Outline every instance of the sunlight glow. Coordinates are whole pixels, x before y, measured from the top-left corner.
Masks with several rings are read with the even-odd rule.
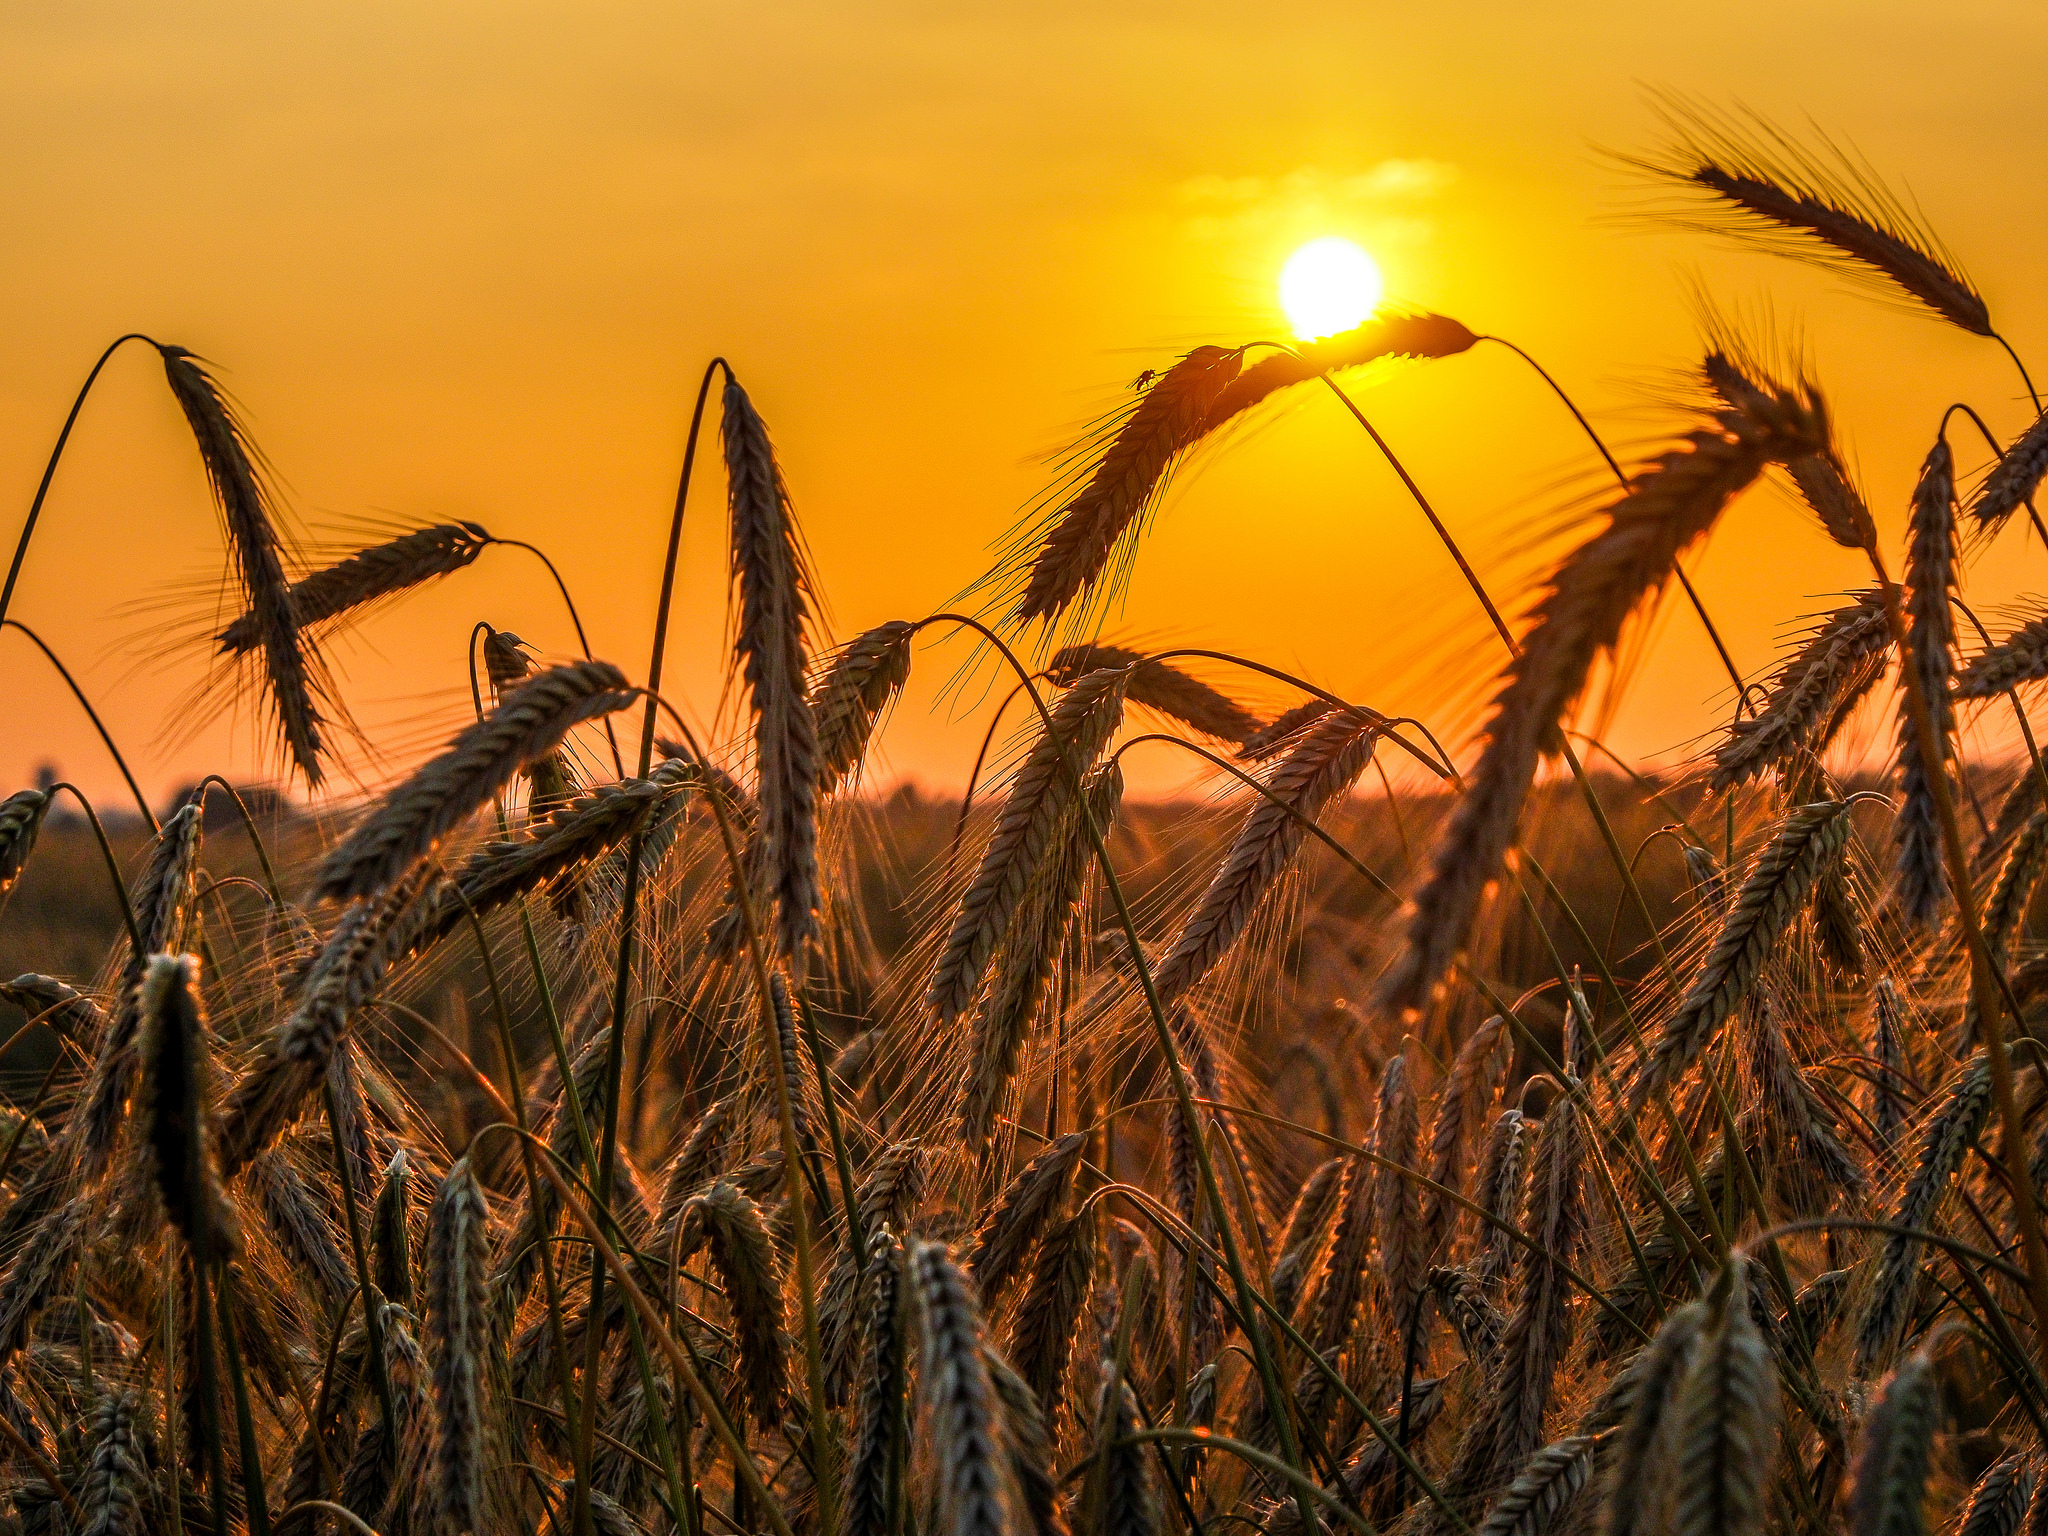
[[[1383,294],[1383,277],[1375,260],[1357,244],[1341,237],[1325,237],[1301,246],[1286,262],[1279,277],[1279,295],[1282,308],[1300,340],[1312,340],[1355,328],[1376,308]]]

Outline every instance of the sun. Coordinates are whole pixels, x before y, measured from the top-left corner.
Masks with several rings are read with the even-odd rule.
[[[1282,308],[1300,340],[1313,340],[1355,328],[1372,313],[1383,295],[1383,281],[1380,269],[1370,254],[1349,239],[1333,236],[1314,240],[1297,249],[1284,265],[1279,278],[1279,297]]]

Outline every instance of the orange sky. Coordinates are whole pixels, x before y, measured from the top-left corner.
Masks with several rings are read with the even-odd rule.
[[[13,313],[0,390],[0,495],[9,542],[74,389],[104,342],[137,327],[216,359],[306,523],[467,518],[548,547],[581,599],[597,652],[641,673],[688,396],[711,353],[730,356],[775,433],[840,634],[933,609],[971,581],[1047,475],[1040,456],[1116,401],[1131,376],[1196,343],[1281,335],[1274,275],[1301,240],[1347,234],[1379,257],[1391,296],[1511,337],[1541,357],[1620,440],[1654,432],[1645,390],[1696,353],[1687,283],[1801,321],[1881,522],[1893,533],[1940,408],[1967,397],[2008,435],[2030,417],[1996,346],[1866,301],[1820,273],[1620,219],[1629,186],[1591,146],[1643,147],[1656,136],[1644,83],[1820,121],[1914,193],[1987,294],[1996,324],[2048,375],[2048,263],[2035,78],[2048,18],[2036,5],[1788,4],[1663,5],[1055,4],[1022,5],[381,4],[16,7],[1,24],[0,156],[10,217],[0,273]],[[1395,480],[1329,398],[1305,395],[1286,415],[1181,480],[1142,553],[1119,631],[1246,651],[1398,714],[1445,708],[1412,653],[1471,609]],[[137,664],[164,616],[132,606],[219,568],[217,532],[194,454],[155,363],[139,351],[115,364],[80,424],[14,605],[80,672],[155,793],[212,768],[257,773],[254,747],[220,727],[181,744],[161,736],[198,663]],[[1369,382],[1358,395],[1484,568],[1512,515],[1543,512],[1596,465],[1557,406],[1507,353],[1488,349]],[[527,557],[494,549],[471,571],[378,616],[337,653],[359,719],[458,720],[463,634],[481,616],[562,652],[573,636]],[[1783,626],[1860,573],[1771,492],[1735,508],[1696,572],[1742,666],[1767,663]],[[85,723],[18,635],[5,635],[1,788],[48,760],[110,799],[117,786]],[[1710,652],[1690,619],[1674,613],[1614,736],[1627,754],[1668,754],[1720,710]],[[716,479],[686,540],[676,689],[712,709],[724,602]],[[958,648],[927,657],[886,741],[887,772],[957,783],[974,736],[936,696]],[[1991,607],[2038,586],[2041,554],[2012,535],[1973,570],[1966,595]],[[1491,664],[1485,630],[1467,624],[1452,670]],[[1166,791],[1181,771],[1160,759],[1137,783]]]

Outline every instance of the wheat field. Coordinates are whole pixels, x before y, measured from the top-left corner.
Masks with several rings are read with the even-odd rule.
[[[2048,666],[2048,613],[1989,635],[1956,596],[1963,566],[2024,517],[2048,467],[2047,413],[1971,484],[1948,440],[1980,429],[1959,406],[1933,429],[1900,548],[1888,548],[1837,447],[1822,384],[1789,348],[1717,321],[1663,451],[1613,472],[1599,515],[1525,608],[1498,603],[1410,480],[1498,648],[1492,706],[1474,743],[1247,657],[1119,640],[1104,620],[1170,477],[1290,391],[1343,392],[1348,369],[1446,358],[1487,341],[1445,315],[1386,314],[1299,348],[1201,346],[1145,375],[966,600],[834,643],[769,431],[732,366],[712,363],[696,398],[648,663],[545,656],[485,623],[470,636],[472,720],[393,782],[360,786],[338,767],[354,731],[333,640],[427,582],[475,583],[492,535],[476,522],[423,527],[320,565],[287,533],[261,453],[202,358],[141,335],[160,358],[217,500],[233,609],[208,635],[218,696],[259,720],[298,796],[254,796],[223,766],[162,816],[104,817],[67,783],[0,800],[0,953],[19,954],[0,1141],[0,1486],[8,1531],[818,1536],[1226,1536],[1226,1532],[1521,1536],[2048,1530],[2047,961],[2030,922],[2048,855],[2048,775],[2026,709]],[[1580,729],[1588,697],[1618,680],[1667,586],[1713,632],[1679,565],[1737,496],[1770,478],[1870,570],[1764,677],[1729,676],[1734,709],[1682,771],[1636,773]],[[1701,229],[1828,265],[2012,355],[1959,262],[1863,169],[1741,117],[1674,108],[1671,140],[1631,163]],[[873,793],[864,776],[912,670],[964,635],[988,688],[987,748],[966,798]],[[729,734],[708,740],[663,682],[680,531],[723,478],[730,564]],[[1216,797],[1203,805],[1127,802],[1120,754],[1165,737],[1202,764]],[[12,605],[73,407],[0,593]],[[1960,732],[1980,716],[2017,761],[1965,760]],[[1393,791],[1390,758],[1436,787]]]

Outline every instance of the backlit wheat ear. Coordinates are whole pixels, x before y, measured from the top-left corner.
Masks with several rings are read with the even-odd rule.
[[[220,1179],[207,1128],[212,1070],[198,994],[198,960],[191,956],[157,955],[150,957],[142,987],[143,1032],[141,1037],[143,1134],[153,1180],[167,1219],[193,1254],[202,1261],[218,1261],[240,1252],[240,1224]]]
[[[1938,242],[1892,192],[1826,140],[1825,157],[1800,146],[1759,117],[1746,122],[1675,99],[1662,103],[1677,138],[1657,159],[1634,162],[1642,169],[1707,194],[1713,203],[1687,221],[1769,251],[1814,260],[1853,274],[1875,278],[1973,335],[1994,335],[1985,301]]]
[[[1079,785],[1120,725],[1127,672],[1104,668],[1077,681],[1050,709],[1051,731],[1040,733],[1016,774],[983,857],[960,902],[927,989],[927,1004],[942,1023],[952,1024],[972,1006],[997,945],[1022,904],[1032,881],[1042,874]]]
[[[1498,1116],[1491,1127],[1475,1179],[1475,1196],[1493,1221],[1481,1225],[1477,1237],[1478,1248],[1477,1277],[1484,1284],[1496,1284],[1509,1278],[1520,1248],[1494,1221],[1515,1225],[1518,1215],[1530,1128],[1520,1108],[1508,1108]]]
[[[1378,314],[1355,329],[1301,345],[1291,352],[1274,351],[1246,367],[1226,386],[1202,424],[1203,435],[1213,433],[1281,389],[1344,369],[1393,358],[1439,359],[1463,353],[1480,339],[1457,320],[1437,314]]]
[[[1259,730],[1259,721],[1240,704],[1169,662],[1148,660],[1141,652],[1098,641],[1061,648],[1047,664],[1047,673],[1058,686],[1067,687],[1089,672],[1108,667],[1129,669],[1128,701],[1163,714],[1213,738],[1240,745]]]
[[[1605,529],[1572,553],[1557,572],[1497,700],[1486,747],[1434,858],[1430,876],[1413,903],[1404,951],[1380,983],[1379,998],[1387,1006],[1419,1012],[1461,951],[1487,889],[1498,879],[1541,755],[1553,745],[1559,722],[1581,691],[1596,659],[1617,643],[1626,620],[1645,596],[1661,587],[1680,553],[1711,530],[1722,509],[1766,467],[1823,449],[1827,440],[1825,415],[1810,401],[1778,398],[1767,413],[1723,413],[1715,430],[1699,430],[1632,479]]]
[[[1036,1395],[1048,1423],[1057,1425],[1065,1402],[1070,1356],[1097,1267],[1098,1225],[1093,1205],[1049,1230],[1040,1245],[1032,1278],[1017,1308],[1010,1335],[1010,1353],[1018,1369]]]
[[[1540,1536],[1583,1488],[1591,1471],[1595,1441],[1592,1436],[1576,1435],[1543,1447],[1530,1457],[1509,1487],[1488,1511],[1477,1536]]]
[[[1087,1132],[1072,1132],[1051,1145],[1016,1175],[1000,1196],[977,1234],[966,1262],[978,1294],[992,1304],[1000,1298],[1042,1232],[1057,1215],[1088,1142]]]
[[[865,1309],[866,1267],[850,1247],[842,1246],[834,1259],[819,1308],[828,1401],[842,1406],[851,1387]],[[906,1231],[922,1200],[925,1184],[925,1157],[918,1141],[892,1143],[877,1157],[858,1188],[856,1199],[864,1232]]]
[[[1316,697],[1294,706],[1261,725],[1247,737],[1237,755],[1245,761],[1264,761],[1283,754],[1294,746],[1300,734],[1316,722],[1341,707],[1328,700]]]
[[[1919,1536],[1926,1530],[1923,1509],[1933,1438],[1939,1415],[1938,1385],[1933,1360],[1923,1349],[1906,1360],[1885,1384],[1865,1424],[1850,1503],[1850,1517],[1857,1536]]]
[[[476,522],[434,525],[361,550],[290,585],[290,604],[297,624],[302,630],[469,566],[493,540]],[[244,654],[264,644],[260,612],[252,607],[217,636],[221,653]]]
[[[1771,679],[1762,709],[1731,724],[1727,738],[1715,752],[1711,784],[1717,791],[1752,780],[1800,748],[1822,753],[1853,707],[1882,679],[1892,644],[1882,593],[1872,588],[1825,617]]]
[[[1011,1471],[1036,1536],[1069,1536],[1052,1462],[1052,1440],[1047,1419],[1034,1390],[995,1348],[984,1344],[984,1360],[1002,1412],[1004,1434]]]
[[[1679,1536],[1757,1536],[1763,1529],[1765,1498],[1779,1408],[1779,1391],[1769,1349],[1750,1311],[1744,1260],[1733,1255],[1708,1300],[1709,1315],[1674,1403],[1669,1473],[1675,1473],[1671,1529]]]
[[[1042,875],[1031,883],[997,964],[996,977],[975,1017],[970,1056],[960,1110],[961,1137],[968,1147],[985,1157],[992,1147],[995,1121],[1008,1098],[1027,1036],[1053,978],[1061,952],[1087,890],[1095,860],[1081,811],[1091,819],[1097,834],[1107,839],[1123,796],[1124,780],[1120,765],[1112,760],[1090,771],[1083,781],[1080,807],[1069,817],[1058,850]]]
[[[1744,1010],[1740,1038],[1748,1053],[1748,1071],[1757,1096],[1754,1115],[1775,1127],[1789,1145],[1787,1156],[1772,1171],[1774,1182],[1800,1214],[1820,1214],[1861,1193],[1865,1182],[1860,1165],[1842,1142],[1832,1104],[1822,1098],[1793,1059],[1785,1035],[1785,1023],[1775,1000],[1767,994],[1752,999]]]
[[[2027,621],[1990,648],[1975,657],[1956,674],[1953,692],[1956,699],[1978,699],[1994,697],[2026,683],[2048,677],[2048,613],[2042,613]]]
[[[1406,1056],[1390,1057],[1383,1072],[1373,1151],[1382,1161],[1374,1165],[1374,1224],[1378,1242],[1381,1274],[1397,1328],[1406,1336],[1413,1307],[1420,1301],[1429,1261],[1414,1182],[1402,1171],[1413,1172],[1419,1121],[1415,1094],[1408,1078]]]
[[[1989,1060],[1980,1050],[1947,1087],[1940,1106],[1921,1133],[1915,1164],[1889,1224],[1900,1228],[1927,1229],[1951,1180],[1988,1120],[1993,1090]],[[1894,1346],[1910,1312],[1919,1277],[1920,1240],[1902,1235],[1890,1235],[1886,1240],[1856,1342],[1855,1368],[1865,1374],[1882,1364]]]
[[[1321,1277],[1313,1328],[1305,1331],[1320,1353],[1341,1348],[1348,1341],[1367,1287],[1366,1263],[1374,1231],[1373,1175],[1370,1165],[1355,1159],[1348,1164],[1338,1199],[1338,1214]]]
[[[740,1372],[755,1421],[766,1428],[779,1423],[787,1384],[787,1361],[784,1347],[782,1277],[772,1238],[759,1207],[730,1182],[722,1180],[693,1202],[701,1213],[711,1257],[732,1312],[740,1359]]]
[[[88,1052],[96,1050],[108,1026],[108,1018],[98,1003],[57,978],[29,972],[0,984],[0,997]]]
[[[269,698],[294,765],[312,787],[324,781],[321,707],[335,707],[322,693],[319,655],[303,635],[282,564],[268,489],[244,429],[213,377],[193,354],[178,346],[160,348],[169,384],[186,416],[225,524],[253,637],[249,648],[263,651]]]
[[[926,1404],[939,1485],[941,1524],[936,1528],[947,1536],[1015,1536],[1026,1524],[1021,1498],[1004,1445],[1002,1408],[987,1366],[983,1316],[973,1288],[942,1243],[916,1243],[910,1254],[909,1269],[922,1323],[923,1361],[920,1390]]]
[[[1743,883],[1712,947],[1676,1011],[1656,1040],[1630,1091],[1630,1104],[1639,1107],[1661,1087],[1676,1081],[1755,985],[1773,949],[1806,904],[1820,875],[1840,854],[1851,829],[1847,804],[1829,801],[1802,807],[1786,818]]]
[[[1180,998],[1215,967],[1242,935],[1308,836],[1300,818],[1313,821],[1356,780],[1371,760],[1377,740],[1377,727],[1363,715],[1348,712],[1328,715],[1311,726],[1269,776],[1267,786],[1275,798],[1258,797],[1212,881],[1155,971],[1155,986],[1163,1002]]]
[[[1901,803],[1894,825],[1900,904],[1908,919],[1923,925],[1932,924],[1948,891],[1931,779],[1950,770],[1955,722],[1949,687],[1954,672],[1956,643],[1952,601],[1956,584],[1953,467],[1947,440],[1939,438],[1924,462],[1913,499],[1904,585],[1907,626],[1907,664],[1916,670],[1935,733],[1938,762],[1927,762],[1902,689],[1897,734]]]
[[[1871,515],[1831,444],[1825,451],[1793,458],[1784,467],[1826,533],[1838,544],[1858,552],[1876,549],[1877,532]],[[1763,378],[1760,368],[1736,346],[1709,354],[1703,368],[1708,385],[1730,407],[1748,412],[1772,396],[1789,392],[1775,380],[1756,381]]]
[[[1500,1413],[1491,1469],[1500,1476],[1542,1444],[1542,1420],[1551,1396],[1554,1375],[1570,1342],[1568,1305],[1572,1288],[1564,1270],[1572,1264],[1587,1227],[1581,1169],[1585,1138],[1577,1100],[1561,1093],[1543,1118],[1532,1163],[1521,1227],[1539,1246],[1524,1256],[1517,1274],[1515,1303],[1501,1340],[1497,1378]]]
[[[409,1155],[401,1148],[387,1165],[370,1222],[374,1277],[378,1289],[391,1302],[411,1310],[415,1306],[409,1229],[411,1172]]]
[[[2048,413],[2043,414],[2006,448],[1969,508],[1981,527],[1993,532],[2033,497],[2048,469]]]
[[[730,489],[731,572],[740,600],[734,653],[748,690],[753,717],[759,820],[756,864],[775,901],[777,942],[785,955],[798,956],[816,933],[817,886],[815,806],[821,769],[815,723],[804,694],[811,587],[788,494],[764,424],[742,387],[729,375],[724,394],[723,437]]]
[[[313,897],[340,900],[375,894],[389,887],[431,851],[439,838],[481,807],[524,766],[553,748],[575,725],[623,707],[632,697],[623,674],[608,662],[578,662],[551,668],[521,685],[435,757],[392,791],[322,863],[314,879]]]
[[[817,794],[830,794],[857,773],[881,715],[904,686],[910,671],[916,626],[906,621],[889,621],[857,637],[835,654],[810,691],[809,704],[816,726],[818,749]]]
[[[52,796],[44,790],[32,789],[15,792],[0,803],[0,895],[4,895],[18,879],[34,846],[43,821],[50,807]]]
[[[1872,1085],[1872,1124],[1882,1146],[1888,1151],[1895,1143],[1906,1116],[1901,1087],[1906,1080],[1902,1006],[1895,986],[1889,976],[1880,976],[1872,987],[1873,1053],[1877,1066]]]
[[[847,1485],[843,1531],[846,1536],[885,1536],[889,1524],[889,1464],[902,1454],[900,1427],[906,1383],[906,1320],[902,1291],[904,1256],[900,1245],[885,1228],[872,1237],[863,1286],[871,1298],[863,1323],[864,1339],[858,1429]]]
[[[1334,1157],[1317,1166],[1303,1184],[1288,1215],[1282,1234],[1274,1250],[1276,1256],[1272,1268],[1273,1302],[1282,1314],[1293,1319],[1299,1298],[1321,1252],[1343,1187],[1348,1158]]]
[[[140,1536],[149,1529],[155,1493],[136,1425],[143,1412],[143,1398],[134,1390],[119,1388],[105,1392],[92,1415],[92,1461],[76,1493],[85,1516],[82,1536]]]
[[[1484,1286],[1472,1275],[1461,1269],[1437,1267],[1429,1272],[1428,1283],[1445,1318],[1449,1321],[1469,1362],[1484,1376],[1489,1374],[1506,1322],[1505,1314],[1487,1297]]]
[[[427,1241],[428,1337],[432,1355],[436,1427],[432,1504],[438,1529],[454,1532],[487,1530],[484,1503],[484,1471],[489,1430],[485,1394],[493,1336],[488,1294],[488,1205],[466,1156],[458,1160],[441,1183],[430,1212]]]
[[[2006,1456],[1989,1467],[1974,1485],[1956,1536],[2017,1536],[2035,1492],[2036,1472],[2032,1457],[2023,1451]]]
[[[1505,1020],[1497,1014],[1472,1031],[1461,1045],[1439,1095],[1429,1141],[1428,1179],[1451,1190],[1462,1192],[1466,1149],[1498,1090],[1500,1077],[1508,1070],[1511,1044]],[[1462,1209],[1453,1200],[1432,1191],[1422,1194],[1421,1248],[1426,1261],[1440,1265],[1447,1261],[1450,1238]]]

